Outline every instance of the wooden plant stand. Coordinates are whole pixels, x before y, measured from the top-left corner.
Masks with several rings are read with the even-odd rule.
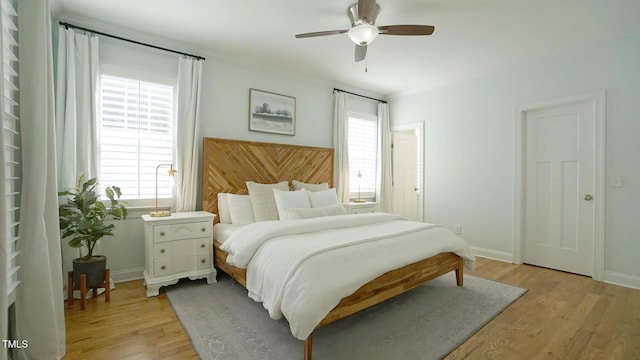
[[[105,302],[110,302],[110,269],[105,269],[104,276],[104,282],[93,287],[93,298],[97,297],[99,288],[105,288]],[[86,298],[86,294],[88,290],[86,284],[86,275],[81,273],[80,278],[80,290],[81,294],[80,301],[80,309],[83,310],[85,309]],[[74,300],[73,294],[74,290],[73,275],[73,270],[68,273],[68,304],[73,306]]]

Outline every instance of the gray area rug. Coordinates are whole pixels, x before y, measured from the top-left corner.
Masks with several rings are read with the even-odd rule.
[[[409,292],[315,331],[313,338],[313,360],[368,359],[440,359],[452,351],[523,294],[525,289],[466,275],[463,287],[456,287],[454,273],[449,273]],[[177,315],[189,336],[194,348],[201,359],[236,359],[240,360],[271,359],[276,360],[299,359],[303,357],[303,342],[293,337],[285,319],[272,320],[263,306],[247,297],[247,291],[226,275],[218,275],[218,283],[209,285],[201,280],[182,282],[166,288],[166,293]]]

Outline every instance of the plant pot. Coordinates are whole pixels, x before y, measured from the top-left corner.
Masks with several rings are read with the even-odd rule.
[[[91,288],[99,285],[103,283],[105,279],[104,280],[106,265],[106,257],[101,255],[95,255],[90,258],[91,259],[77,258],[73,260],[73,285],[75,289],[80,289],[80,277],[82,274],[86,274],[87,280],[86,288]]]

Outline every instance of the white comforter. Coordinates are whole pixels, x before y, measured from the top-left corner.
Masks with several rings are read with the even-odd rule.
[[[437,225],[406,221],[403,217],[390,214],[373,213],[369,214],[329,216],[303,220],[271,221],[260,222],[248,225],[236,231],[220,247],[229,253],[227,262],[237,267],[247,268],[247,288],[252,299],[262,302],[272,318],[279,319],[283,314],[289,322],[292,333],[296,338],[303,340],[309,336],[320,321],[344,298],[366,283],[387,272],[443,252],[453,252],[463,257],[466,268],[473,269],[475,259],[465,242],[445,228]]]

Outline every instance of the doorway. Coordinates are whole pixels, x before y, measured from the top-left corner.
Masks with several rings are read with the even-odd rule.
[[[392,148],[392,174],[394,193],[394,212],[403,216],[412,221],[423,221],[424,218],[423,213],[424,206],[423,197],[423,181],[424,167],[423,158],[424,140],[423,123],[414,123],[410,124],[392,126],[393,143]]]
[[[602,153],[604,144],[602,134],[604,92],[522,107],[517,110],[516,137],[516,208],[514,259],[516,263],[526,263],[594,277],[597,281],[603,274],[602,210],[604,202]]]

